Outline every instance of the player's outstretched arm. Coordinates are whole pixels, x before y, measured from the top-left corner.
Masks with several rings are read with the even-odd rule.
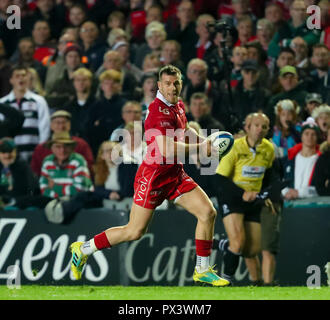
[[[192,143],[190,144],[182,142],[178,142],[174,140],[174,138],[168,136],[162,135],[156,136],[156,141],[160,152],[163,157],[173,159],[171,158],[176,158],[181,157],[187,155],[198,154],[202,154],[206,156],[210,156],[212,150],[212,146],[210,141],[206,139],[200,143]]]

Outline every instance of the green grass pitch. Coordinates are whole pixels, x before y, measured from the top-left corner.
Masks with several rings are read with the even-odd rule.
[[[0,286],[0,300],[330,300],[330,287],[325,287],[310,289],[306,287],[231,287],[224,288],[206,287],[182,287],[152,286],[146,287],[100,286],[56,286],[22,285],[20,289],[10,289],[5,286]]]

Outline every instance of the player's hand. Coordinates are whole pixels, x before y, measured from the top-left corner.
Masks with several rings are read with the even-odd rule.
[[[297,199],[299,195],[297,190],[295,189],[289,189],[287,193],[285,194],[284,198],[287,200],[292,200]]]
[[[111,200],[120,200],[120,195],[116,192],[114,191],[110,193],[109,198]]]
[[[256,197],[258,194],[258,192],[254,191],[246,191],[244,192],[242,197],[243,201],[248,202],[253,202],[256,198]]]
[[[217,157],[219,157],[219,152],[218,148],[214,147],[212,144],[211,140],[207,139],[206,139],[200,144],[201,156],[205,157],[209,157],[214,155]]]

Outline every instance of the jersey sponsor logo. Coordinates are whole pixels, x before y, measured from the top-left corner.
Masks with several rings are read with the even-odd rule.
[[[142,181],[140,183],[140,187],[138,191],[137,192],[136,197],[136,201],[143,201],[145,196],[145,193],[147,189],[148,179],[147,181],[146,177],[143,177]]]
[[[243,177],[252,178],[258,178],[262,177],[265,171],[265,167],[259,166],[243,166],[242,171],[242,175]]]
[[[170,114],[169,109],[165,108],[162,109],[160,105],[159,107],[159,112],[164,113],[162,114],[169,115]]]
[[[161,121],[160,124],[161,127],[172,127],[171,123],[167,121]]]

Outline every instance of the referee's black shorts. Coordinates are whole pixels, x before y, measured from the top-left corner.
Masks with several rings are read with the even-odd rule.
[[[255,204],[250,202],[246,202],[242,200],[231,201],[221,200],[219,202],[219,210],[223,218],[233,213],[242,214],[244,215],[244,221],[248,221],[260,223],[261,219],[261,210],[263,206],[262,204]]]

